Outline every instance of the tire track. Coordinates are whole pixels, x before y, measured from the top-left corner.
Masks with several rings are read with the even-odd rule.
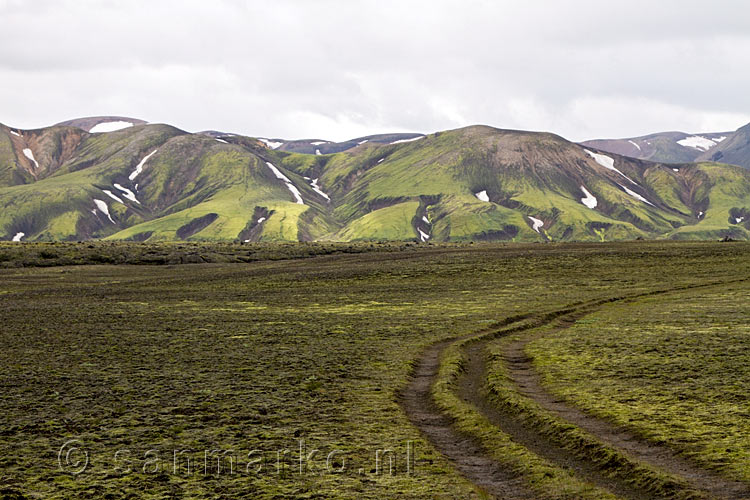
[[[437,377],[442,352],[454,343],[476,338],[465,350],[468,357],[467,370],[459,380],[458,395],[474,405],[478,412],[519,443],[558,466],[572,470],[581,478],[624,498],[636,500],[655,497],[623,478],[613,478],[594,463],[577,457],[571,451],[547,438],[522,419],[500,409],[487,399],[483,390],[486,374],[484,348],[488,342],[511,331],[536,329],[561,320],[560,328],[569,327],[577,320],[609,303],[628,301],[648,296],[728,284],[746,280],[740,279],[725,282],[689,286],[574,304],[567,308],[543,315],[536,324],[511,328],[533,315],[525,315],[509,318],[498,326],[500,331],[478,333],[436,343],[429,347],[419,359],[412,377],[400,396],[402,406],[409,419],[441,453],[447,457],[462,474],[489,494],[501,499],[523,500],[537,497],[526,486],[522,476],[497,463],[475,438],[461,433],[452,424],[452,419],[439,410],[432,399],[430,390]],[[590,416],[564,403],[544,390],[524,350],[531,337],[514,343],[505,352],[515,382],[523,395],[530,398],[552,413],[583,429],[610,446],[615,447],[632,460],[666,471],[683,480],[697,491],[703,491],[715,498],[730,500],[750,500],[750,485],[729,480],[692,464],[668,448],[640,440],[626,430]]]
[[[525,348],[528,343],[539,338],[570,327],[579,319],[592,311],[588,311],[584,314],[579,314],[563,319],[559,326],[536,334],[511,343],[504,349],[504,356],[511,378],[522,395],[534,401],[547,411],[560,418],[584,430],[606,444],[621,451],[633,461],[644,463],[683,479],[696,490],[703,491],[716,498],[732,500],[750,500],[750,485],[725,478],[714,472],[700,467],[683,457],[667,446],[657,445],[640,438],[632,433],[605,420],[594,417],[565,402],[542,387],[540,374],[533,368],[533,360],[525,353]]]
[[[422,433],[437,450],[449,459],[458,471],[484,491],[499,499],[510,500],[531,500],[537,498],[525,485],[523,478],[504,468],[489,456],[475,439],[459,432],[452,426],[452,419],[438,410],[431,397],[431,387],[438,373],[440,355],[446,347],[450,345],[450,340],[431,345],[422,355],[408,385],[401,394],[401,403],[409,419]]]

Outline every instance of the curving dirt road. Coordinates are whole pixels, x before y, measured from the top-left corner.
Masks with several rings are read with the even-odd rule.
[[[458,396],[473,405],[476,410],[515,441],[550,462],[573,472],[577,477],[625,499],[671,498],[679,497],[736,500],[750,499],[750,485],[730,480],[699,467],[669,448],[644,441],[626,430],[586,414],[562,401],[544,389],[530,359],[525,353],[525,345],[535,338],[571,326],[575,321],[608,303],[632,300],[643,296],[668,293],[686,289],[680,288],[579,304],[545,315],[544,320],[533,325],[534,333],[509,344],[503,354],[512,378],[521,394],[535,401],[547,411],[582,429],[610,447],[616,448],[632,462],[667,472],[677,479],[668,495],[657,496],[626,478],[618,478],[536,430],[532,425],[510,412],[502,409],[488,400],[483,389],[486,378],[485,348],[487,343],[501,335],[497,332],[484,332],[434,344],[424,352],[408,385],[401,394],[402,405],[410,420],[440,452],[450,459],[458,470],[487,493],[497,498],[511,500],[537,498],[520,476],[494,460],[476,439],[460,432],[452,425],[452,419],[440,411],[431,398],[430,390],[437,377],[441,353],[453,343],[475,338],[465,346],[466,370],[458,382]],[[503,326],[507,328],[520,323],[529,316],[506,320]],[[556,327],[538,331],[540,326],[554,323]],[[716,283],[699,287],[724,285]],[[526,328],[520,325],[515,331]]]

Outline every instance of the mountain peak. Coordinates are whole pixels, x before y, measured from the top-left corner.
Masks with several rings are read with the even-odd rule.
[[[109,132],[129,127],[149,123],[143,120],[134,118],[118,116],[96,116],[92,117],[85,117],[73,119],[55,124],[58,126],[70,126],[80,128],[88,132],[96,133],[101,132]]]

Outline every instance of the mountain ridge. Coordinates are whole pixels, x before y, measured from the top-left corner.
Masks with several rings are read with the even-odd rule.
[[[702,239],[750,239],[750,170],[713,162],[666,164],[616,155],[588,143],[576,144],[552,133],[508,130],[482,125],[428,134],[383,134],[339,143],[313,144],[324,140],[277,141],[215,131],[192,133],[164,124],[139,123],[125,117],[94,117],[29,131],[0,125],[0,239],[47,240],[124,239],[142,241],[176,240],[291,241],[413,240],[418,241],[599,241],[644,238]],[[90,132],[95,126],[120,127],[113,131]],[[326,144],[335,152],[323,153]]]

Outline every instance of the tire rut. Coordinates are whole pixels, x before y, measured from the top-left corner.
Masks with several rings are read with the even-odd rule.
[[[634,500],[646,500],[652,497],[647,491],[639,489],[621,479],[609,477],[599,469],[597,465],[577,457],[570,451],[557,444],[527,425],[516,416],[495,406],[484,395],[484,388],[487,371],[484,350],[489,339],[470,343],[466,348],[467,370],[459,381],[459,396],[464,400],[474,405],[480,413],[494,425],[510,436],[514,441],[559,467],[573,471],[577,477],[625,499]]]
[[[453,426],[451,418],[443,414],[434,403],[431,397],[431,386],[438,373],[440,354],[453,341],[444,341],[429,347],[423,354],[408,385],[401,394],[401,403],[409,419],[439,452],[448,458],[459,472],[484,491],[499,499],[508,500],[531,500],[537,498],[525,485],[524,479],[503,467],[490,457],[475,439],[459,432]]]
[[[485,331],[439,342],[430,346],[423,352],[407,385],[399,395],[400,402],[408,418],[437,450],[449,459],[459,472],[485,492],[501,500],[531,500],[538,496],[529,489],[523,477],[500,464],[487,453],[477,439],[454,428],[452,418],[441,412],[432,399],[431,388],[437,377],[442,353],[449,345],[472,338],[479,339],[467,346],[467,371],[458,381],[459,396],[472,404],[495,425],[532,451],[558,465],[573,471],[581,478],[626,499],[646,499],[654,496],[623,480],[608,476],[593,463],[577,458],[569,451],[546,438],[525,423],[500,409],[486,398],[483,390],[486,374],[484,345],[504,334],[498,330],[532,317],[528,314],[509,318],[497,325],[494,332]],[[525,347],[536,335],[512,343],[505,351],[505,358],[515,383],[523,395],[535,401],[546,410],[590,433],[634,460],[668,472],[683,479],[695,489],[725,500],[750,500],[750,485],[730,480],[696,465],[666,447],[647,442],[624,429],[589,415],[565,403],[544,389],[530,359],[525,353]],[[575,321],[607,304],[690,289],[724,285],[747,280],[743,278],[720,283],[694,285],[616,298],[573,304],[569,308],[547,314],[541,324],[533,325],[534,329],[559,321],[558,329],[570,327]],[[518,330],[528,329],[522,326]]]
[[[686,459],[670,448],[648,442],[627,430],[602,419],[592,416],[565,402],[542,387],[540,374],[533,367],[533,360],[526,354],[525,349],[528,343],[539,338],[570,327],[579,319],[595,311],[589,310],[562,319],[559,326],[513,342],[504,350],[504,359],[511,378],[522,395],[533,400],[547,411],[589,433],[608,445],[620,450],[631,459],[665,471],[675,476],[682,478],[696,490],[703,491],[717,498],[731,500],[750,500],[750,485],[725,478],[714,472],[703,468]]]

